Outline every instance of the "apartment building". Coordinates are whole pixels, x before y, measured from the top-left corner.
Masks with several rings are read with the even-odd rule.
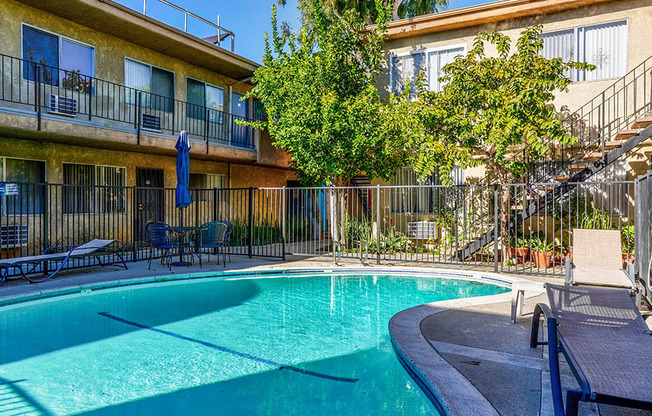
[[[401,91],[406,79],[412,80],[421,70],[426,71],[430,90],[440,90],[443,86],[439,80],[443,67],[457,56],[469,50],[478,31],[499,31],[511,37],[514,43],[524,28],[539,24],[543,25],[544,56],[590,62],[598,68],[594,71],[577,71],[567,74],[573,81],[567,93],[559,94],[553,104],[571,133],[581,138],[576,146],[554,149],[549,160],[534,167],[533,181],[565,181],[615,149],[647,125],[645,121],[632,125],[650,111],[650,61],[652,46],[649,40],[652,35],[652,0],[502,0],[480,5],[390,22],[388,26],[388,39],[385,46],[387,69],[378,79],[379,88],[385,95]],[[591,179],[631,179],[649,170],[651,149],[644,140],[620,157]],[[468,177],[478,181],[486,175],[482,168],[457,172],[456,181],[461,183]],[[406,169],[391,183],[406,184],[417,181],[410,169]],[[496,52],[489,47],[489,55]]]

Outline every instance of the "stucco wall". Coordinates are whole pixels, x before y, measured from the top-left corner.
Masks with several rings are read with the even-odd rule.
[[[172,156],[158,155],[120,150],[101,149],[47,142],[7,138],[0,138],[0,157],[40,160],[46,162],[46,180],[50,183],[63,183],[63,164],[68,163],[115,166],[126,168],[127,176],[127,186],[134,186],[136,182],[136,168],[164,169],[164,186],[171,188],[176,187],[176,158]],[[271,168],[252,165],[243,165],[207,160],[191,159],[190,169],[192,173],[222,174],[230,177],[231,187],[285,186],[288,180],[294,178],[294,173],[285,169]]]
[[[628,71],[652,55],[652,24],[652,2],[644,0],[620,0],[553,14],[509,20],[501,22],[443,32],[404,38],[388,41],[385,46],[387,63],[391,54],[423,49],[435,48],[453,45],[464,45],[467,49],[471,49],[474,36],[481,31],[499,31],[510,36],[514,43],[522,30],[531,25],[542,24],[544,32],[571,28],[588,25],[624,20],[628,21],[628,58],[627,63]],[[572,83],[568,93],[558,95],[555,105],[567,105],[572,112],[588,101],[616,80],[604,80]],[[389,73],[387,69],[378,78],[378,86],[385,94],[389,94]],[[488,55],[495,55],[495,50],[487,48]]]

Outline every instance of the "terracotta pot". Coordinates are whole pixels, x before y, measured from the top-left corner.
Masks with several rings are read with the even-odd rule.
[[[553,253],[552,251],[548,252],[539,252],[535,251],[532,255],[532,258],[534,262],[535,267],[542,268],[550,268],[552,259]]]
[[[510,259],[516,259],[517,264],[522,264],[530,260],[530,249],[528,248],[518,248],[510,247],[509,250],[509,255]]]

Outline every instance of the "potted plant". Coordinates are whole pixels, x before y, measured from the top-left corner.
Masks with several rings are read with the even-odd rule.
[[[548,268],[551,266],[551,262],[553,254],[553,245],[545,240],[537,237],[530,239],[530,247],[532,251],[532,257],[535,267],[542,268]]]
[[[510,260],[516,260],[516,264],[522,264],[530,260],[530,249],[527,245],[526,240],[519,238],[511,240],[509,251],[509,256]]]

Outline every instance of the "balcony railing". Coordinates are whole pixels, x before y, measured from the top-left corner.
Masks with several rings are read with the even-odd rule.
[[[251,128],[238,124],[239,119],[247,122],[247,118],[216,109],[179,100],[81,74],[76,71],[72,71],[18,58],[0,54],[0,106],[10,102],[12,109],[36,112],[39,131],[43,113],[51,114],[62,121],[93,121],[100,127],[131,131],[137,135],[136,143],[140,145],[140,138],[143,133],[155,133],[173,136],[182,130],[187,130],[192,140],[205,142],[207,154],[210,144],[222,144],[244,148],[253,148]]]

